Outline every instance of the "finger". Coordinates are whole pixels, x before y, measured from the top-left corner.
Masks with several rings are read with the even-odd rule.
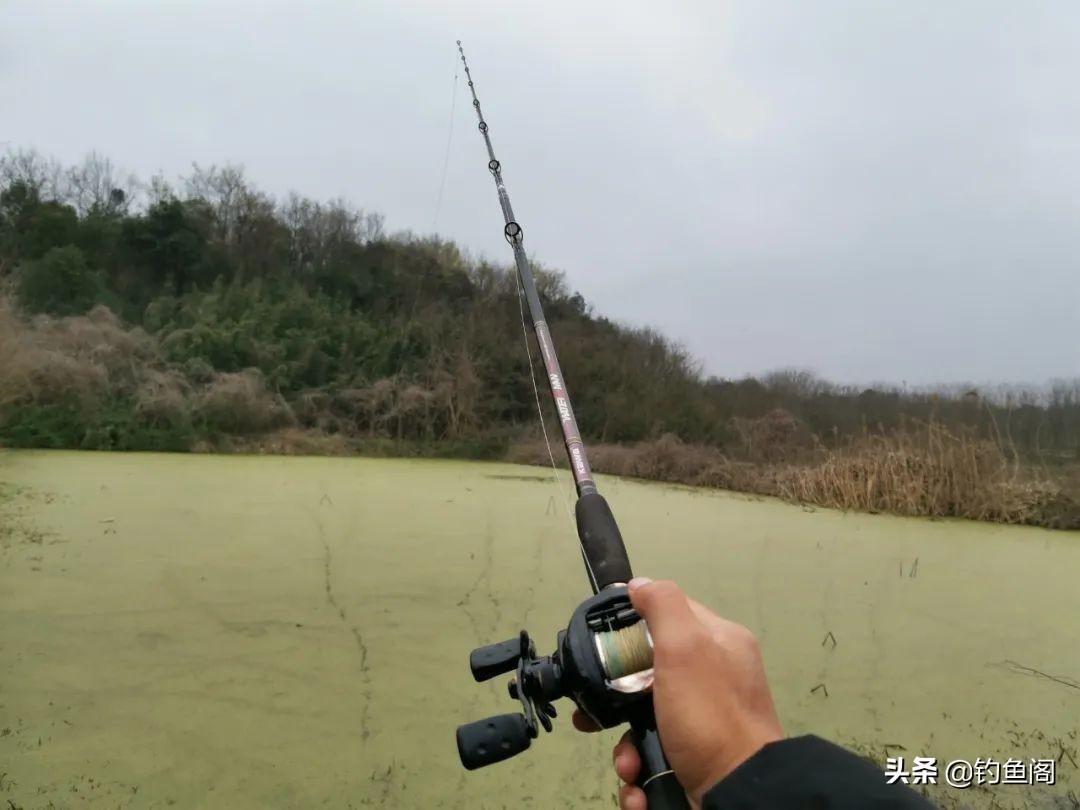
[[[721,617],[704,605],[691,597],[685,596],[691,611],[698,620],[709,629],[724,631],[739,627],[739,625]],[[654,582],[648,577],[635,577],[628,583],[631,593],[648,584]]]
[[[587,715],[579,709],[575,709],[572,716],[572,723],[577,730],[584,732],[595,732],[601,730],[599,725]]]
[[[638,585],[630,588],[630,597],[635,609],[647,623],[655,643],[675,644],[701,631],[701,623],[692,609],[684,592],[673,581],[656,581]]]
[[[619,791],[619,802],[620,810],[646,810],[647,806],[647,802],[645,794],[640,788],[632,785],[623,785]]]
[[[626,732],[615,747],[613,751],[613,762],[616,773],[623,782],[631,784],[637,781],[641,768],[641,761],[640,756],[632,740],[630,732]]]

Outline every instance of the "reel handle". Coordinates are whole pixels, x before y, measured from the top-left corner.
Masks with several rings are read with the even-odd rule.
[[[521,656],[521,642],[519,636],[506,641],[487,645],[473,650],[470,654],[469,662],[472,675],[477,682],[482,682],[514,670]]]
[[[530,747],[531,737],[525,716],[520,713],[509,713],[462,725],[457,728],[456,737],[459,756],[464,767],[469,771],[499,762],[519,754]]]
[[[666,759],[656,727],[655,717],[651,698],[631,718],[632,739],[641,759],[642,766],[637,783],[646,794],[648,810],[690,810],[690,804],[686,794]]]

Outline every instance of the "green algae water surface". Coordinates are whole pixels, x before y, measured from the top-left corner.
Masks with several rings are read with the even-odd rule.
[[[564,709],[554,731],[517,758],[473,774],[460,769],[452,736],[458,723],[513,709],[502,682],[475,685],[466,667],[469,649],[529,629],[548,647],[588,588],[562,497],[542,470],[498,464],[393,460],[0,452],[0,803],[15,808],[338,808],[391,807],[498,808],[613,807],[616,788],[609,753],[618,733],[585,735],[572,731]],[[1075,806],[1080,664],[1080,536],[1042,530],[837,513],[722,493],[602,478],[601,486],[619,517],[637,573],[677,579],[690,593],[758,633],[782,719],[789,734],[817,732],[878,757],[1055,758],[1058,783],[1050,792],[1019,786],[935,793],[948,806],[1004,807]]]

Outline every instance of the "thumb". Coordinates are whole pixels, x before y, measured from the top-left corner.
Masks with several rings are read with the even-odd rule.
[[[664,580],[655,582],[645,579],[636,579],[629,582],[629,595],[634,608],[646,622],[656,644],[672,643],[686,636],[692,636],[700,624],[691,607],[687,597],[678,585],[671,581]]]

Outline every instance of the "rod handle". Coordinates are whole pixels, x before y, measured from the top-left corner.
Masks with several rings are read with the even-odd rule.
[[[606,500],[598,493],[593,492],[582,495],[577,501],[575,509],[578,532],[587,564],[597,592],[612,584],[629,582],[633,575],[623,540],[616,521]]]
[[[637,783],[646,794],[648,810],[689,810],[690,806],[687,796],[666,759],[656,727],[655,718],[651,699],[631,719],[632,738],[641,760],[642,766]]]

